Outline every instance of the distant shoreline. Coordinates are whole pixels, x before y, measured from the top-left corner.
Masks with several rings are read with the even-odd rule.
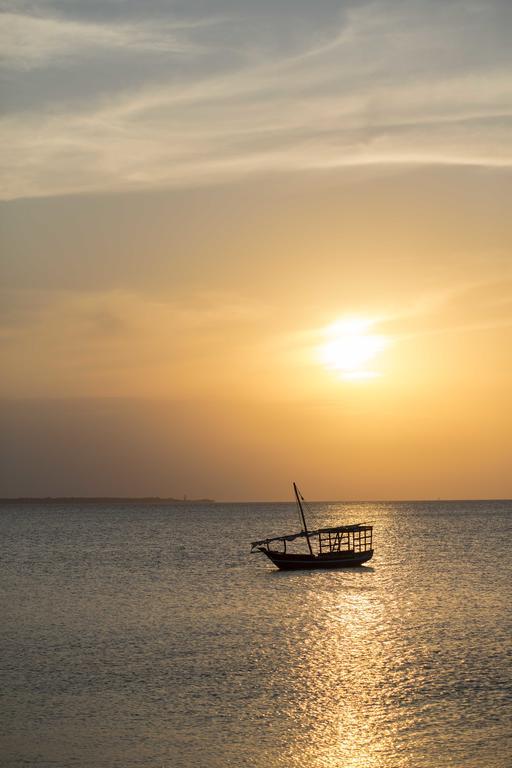
[[[45,503],[49,504],[56,503],[123,503],[128,502],[159,503],[177,503],[181,504],[198,503],[215,503],[215,500],[208,498],[185,498],[163,497],[102,497],[10,497],[0,498],[0,504],[11,503]]]

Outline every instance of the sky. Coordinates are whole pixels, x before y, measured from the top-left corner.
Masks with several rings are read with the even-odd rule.
[[[205,496],[221,500],[289,499],[294,479],[309,499],[511,498],[512,494],[512,232],[510,209],[512,194],[512,3],[495,0],[318,0],[186,0],[0,1],[1,98],[0,275],[0,496]]]

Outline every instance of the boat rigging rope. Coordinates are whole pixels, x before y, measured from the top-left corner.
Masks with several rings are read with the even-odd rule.
[[[296,498],[295,503],[295,505],[298,518],[299,522],[299,526],[300,530],[303,530],[303,523],[301,514],[298,500]],[[302,496],[301,494],[301,498],[302,500]]]
[[[307,512],[308,526],[310,529],[314,530],[320,527],[317,515],[313,513],[309,502],[307,502],[299,491],[302,502],[306,512]]]

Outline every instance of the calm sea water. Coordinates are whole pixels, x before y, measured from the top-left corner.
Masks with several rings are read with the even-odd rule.
[[[512,700],[512,621],[510,601],[512,502],[429,503],[312,504],[316,523],[375,522],[375,555],[369,567],[343,571],[277,573],[264,555],[248,555],[250,541],[297,528],[295,508],[287,504],[145,506],[141,504],[43,506],[0,506],[1,553],[0,702],[2,713],[0,765],[47,768],[244,768],[448,768],[508,768],[512,763],[510,724]]]

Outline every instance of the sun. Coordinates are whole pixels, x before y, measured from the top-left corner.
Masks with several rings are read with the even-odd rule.
[[[337,321],[323,330],[326,341],[318,349],[319,360],[328,369],[338,373],[343,378],[349,380],[357,380],[374,378],[381,375],[380,371],[374,369],[373,362],[388,345],[389,341],[387,337],[372,332],[375,321],[370,319],[358,318],[348,318]]]

